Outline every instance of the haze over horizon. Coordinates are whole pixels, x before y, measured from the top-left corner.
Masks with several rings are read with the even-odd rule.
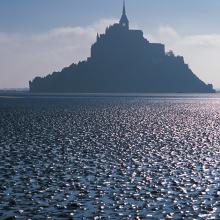
[[[121,14],[122,6],[122,1],[114,0],[106,0],[102,1],[96,0],[91,1],[85,0],[40,0],[36,1],[32,0],[1,0],[0,5],[0,88],[17,88],[28,87],[28,81],[32,79],[37,75],[44,76],[54,71],[58,71],[74,62],[86,59],[90,54],[90,48],[95,39],[97,32],[102,33],[108,25],[118,22]],[[161,0],[139,0],[138,2],[133,0],[126,0],[127,13],[131,23],[131,28],[143,30],[146,38],[152,42],[160,42],[166,44],[166,51],[173,50],[175,54],[184,56],[185,60],[196,75],[207,83],[212,83],[215,88],[220,88],[220,65],[218,61],[218,57],[220,53],[220,38],[219,21],[220,17],[218,10],[220,3],[218,0],[214,0],[210,3],[205,0],[186,0],[183,2],[172,0],[168,2]]]

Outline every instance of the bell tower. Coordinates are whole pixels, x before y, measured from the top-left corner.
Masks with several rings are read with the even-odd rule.
[[[119,24],[124,27],[124,28],[129,29],[129,21],[126,14],[125,1],[123,3],[123,10],[121,18]]]

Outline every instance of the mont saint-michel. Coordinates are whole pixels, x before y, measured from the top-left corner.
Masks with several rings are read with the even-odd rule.
[[[133,30],[129,28],[129,21],[126,14],[125,3],[123,7],[123,11],[120,22],[106,28],[105,34],[97,35],[97,39],[91,48],[91,56],[86,60],[65,68],[60,72],[56,72],[43,78],[37,77],[32,81],[29,82],[30,92],[69,93],[211,93],[215,92],[211,84],[207,84],[198,78],[184,61],[183,56],[176,56],[171,52],[165,53],[165,45],[158,43],[151,43],[145,38],[141,30]]]

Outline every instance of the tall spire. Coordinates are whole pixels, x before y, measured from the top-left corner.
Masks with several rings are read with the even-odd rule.
[[[125,0],[123,2],[123,15],[126,15],[126,11]]]
[[[123,0],[123,9],[122,16],[120,20],[120,24],[124,27],[128,29],[129,29],[129,21],[126,14],[125,0]]]

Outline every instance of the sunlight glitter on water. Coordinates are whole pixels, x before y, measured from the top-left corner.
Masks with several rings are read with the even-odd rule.
[[[220,100],[206,97],[202,99],[177,98],[111,97],[93,98],[46,98],[6,99],[0,102],[0,137],[0,219],[17,217],[19,219],[89,219],[167,219],[203,219],[220,218],[220,156]]]

